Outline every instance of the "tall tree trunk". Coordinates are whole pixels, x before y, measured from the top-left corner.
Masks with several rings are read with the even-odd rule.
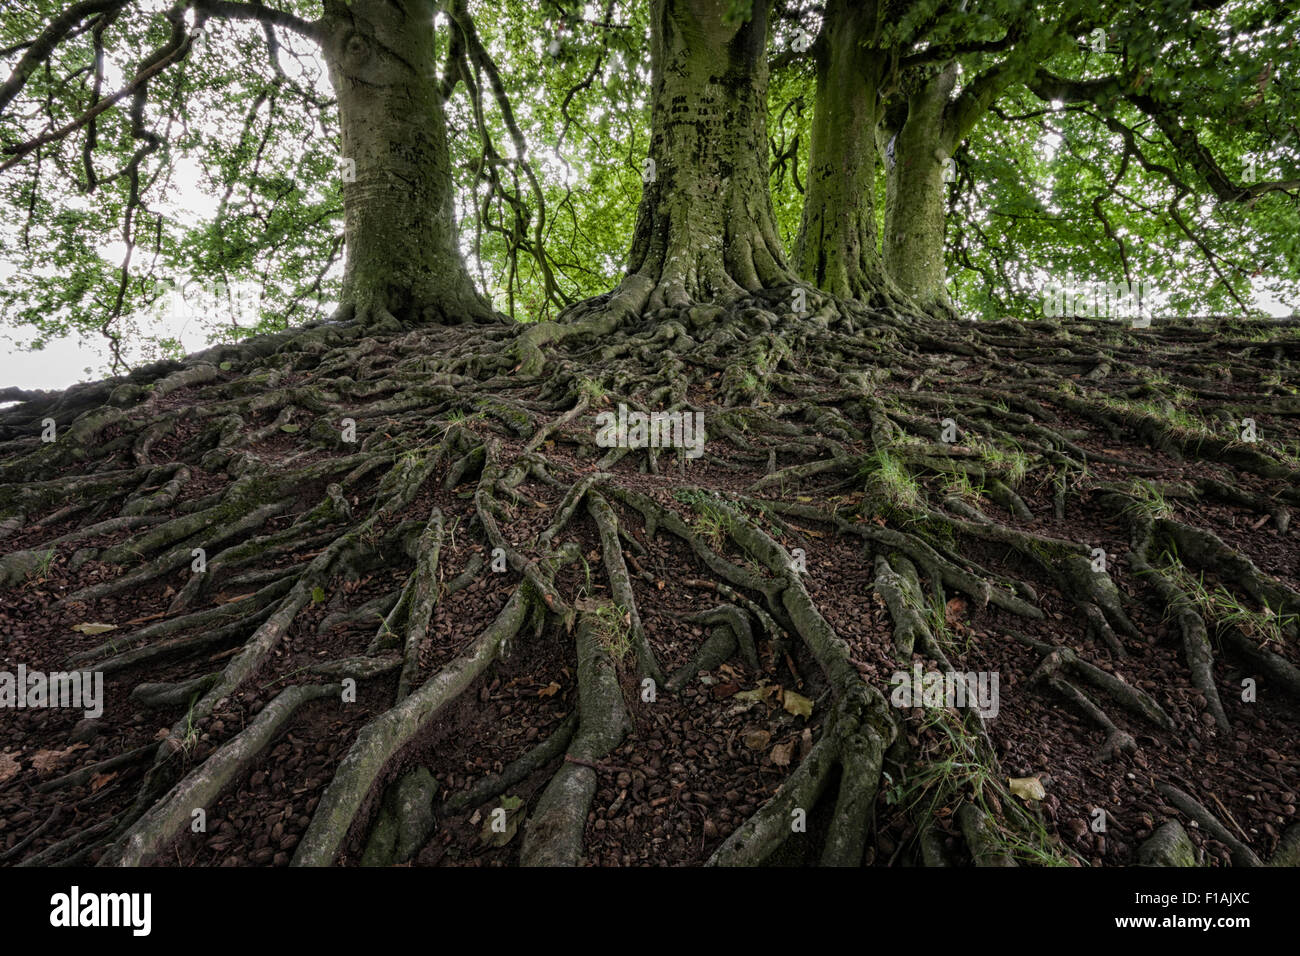
[[[944,253],[945,197],[943,172],[953,145],[945,128],[945,113],[957,77],[955,64],[925,80],[908,98],[907,116],[895,140],[894,163],[888,174],[885,226],[884,261],[886,270],[900,289],[923,307],[948,306]]]
[[[880,121],[878,92],[883,66],[881,55],[867,44],[868,30],[876,18],[875,3],[832,0],[827,5],[823,29],[813,49],[816,60],[816,90],[807,182],[796,256],[800,276],[831,294],[870,301],[887,288],[876,223],[875,187],[878,151],[875,128]]]
[[[620,292],[654,308],[731,298],[796,279],[785,263],[775,225],[768,184],[766,124],[767,72],[765,50],[768,0],[754,0],[747,22],[727,21],[728,0],[652,0],[652,137],[649,157],[653,164],[653,180],[646,183],[629,256],[628,273]]]
[[[408,0],[401,5],[385,0],[351,0],[351,4],[327,3],[323,49],[338,103],[342,143],[346,257],[342,311],[364,318],[381,318],[388,312],[402,319],[453,323],[490,316],[491,310],[474,289],[458,248],[451,173],[443,108],[435,68],[434,0]]]

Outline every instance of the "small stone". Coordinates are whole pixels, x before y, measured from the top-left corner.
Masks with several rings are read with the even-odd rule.
[[[98,719],[86,718],[77,722],[72,731],[69,738],[72,743],[90,743],[100,732],[101,728]]]

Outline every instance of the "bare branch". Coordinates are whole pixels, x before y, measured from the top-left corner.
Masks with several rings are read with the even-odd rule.
[[[253,20],[274,26],[284,27],[316,42],[321,42],[324,36],[320,21],[306,21],[290,13],[266,6],[258,0],[246,3],[229,0],[193,0],[192,6],[196,11],[209,17],[230,20]]]
[[[31,45],[0,90],[0,113],[4,110],[22,89],[33,72],[44,62],[63,39],[86,18],[99,14],[118,11],[127,4],[127,0],[85,0],[72,6],[52,21]]]

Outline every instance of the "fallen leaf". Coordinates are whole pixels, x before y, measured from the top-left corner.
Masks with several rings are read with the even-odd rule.
[[[523,818],[522,810],[524,803],[522,798],[515,796],[505,796],[501,798],[499,806],[490,811],[484,819],[480,831],[480,838],[482,842],[491,846],[502,847],[509,843],[516,833]]]
[[[949,626],[953,626],[962,622],[967,608],[966,602],[960,597],[955,597],[948,601],[945,607],[945,618],[946,622]]]
[[[739,684],[732,682],[721,683],[713,687],[711,692],[714,699],[720,700],[735,695],[739,690]]]
[[[1042,800],[1045,796],[1045,790],[1038,776],[1033,776],[1022,778],[1008,778],[1009,789],[1012,794],[1026,800],[1037,801]]]
[[[786,767],[790,765],[796,745],[796,740],[792,738],[784,743],[778,744],[773,747],[770,755],[773,764],[780,767]]]
[[[117,771],[106,773],[101,773],[95,774],[91,777],[90,784],[91,792],[96,792],[106,785],[117,776]]]
[[[734,695],[736,700],[757,702],[766,700],[779,690],[779,685],[764,684],[750,690],[737,693]]]
[[[759,729],[747,732],[743,739],[745,744],[749,749],[756,750],[762,750],[766,748],[770,742],[772,734],[766,730]]]
[[[92,623],[88,622],[75,625],[70,629],[86,635],[95,635],[118,629],[116,625],[100,623]]]
[[[553,696],[561,689],[561,685],[553,681],[546,687],[539,690],[537,695],[540,697],[549,697]]]
[[[813,710],[813,701],[794,691],[786,690],[783,696],[783,705],[785,710],[792,715],[810,718]]]
[[[16,775],[22,767],[10,752],[0,753],[0,784],[4,783]]]
[[[73,753],[81,749],[87,749],[87,744],[77,743],[64,750],[41,750],[36,752],[31,759],[32,766],[39,774],[44,775],[54,770]]]

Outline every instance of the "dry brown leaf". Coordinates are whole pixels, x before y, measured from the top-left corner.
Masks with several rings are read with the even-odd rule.
[[[964,599],[960,597],[955,597],[948,601],[945,607],[945,621],[950,626],[954,626],[962,622],[967,609],[967,605]]]
[[[0,784],[4,783],[16,775],[22,767],[11,753],[0,753]]]
[[[726,682],[714,686],[711,690],[712,697],[718,700],[725,699],[734,695],[739,691],[739,684],[734,682]]]
[[[796,740],[793,738],[785,742],[776,745],[772,748],[770,756],[773,764],[780,767],[787,767],[790,765],[796,745]]]
[[[555,682],[551,682],[548,686],[538,691],[538,697],[550,697],[555,695],[561,689],[561,685]]]
[[[95,774],[91,777],[90,784],[91,792],[96,792],[112,780],[117,776],[117,771],[106,773],[101,773]]]
[[[72,754],[78,750],[87,749],[87,744],[77,743],[64,750],[39,750],[31,758],[32,767],[41,775],[51,772]]]
[[[768,730],[758,729],[747,732],[743,739],[745,744],[749,749],[756,750],[763,750],[767,748],[772,736]]]

